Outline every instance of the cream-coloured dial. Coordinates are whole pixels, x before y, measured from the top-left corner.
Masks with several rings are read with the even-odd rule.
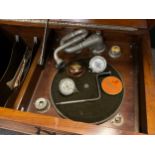
[[[70,78],[65,78],[61,80],[60,79],[59,86],[59,90],[61,94],[67,96],[73,94],[76,90],[76,86],[74,81]]]

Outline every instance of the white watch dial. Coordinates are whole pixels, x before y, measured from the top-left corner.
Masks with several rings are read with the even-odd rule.
[[[107,65],[106,59],[103,57],[100,56],[96,56],[92,58],[89,63],[89,68],[93,71],[91,72],[97,73],[101,73],[102,72],[106,69]]]
[[[76,88],[75,82],[70,78],[66,78],[62,79],[59,83],[59,90],[61,94],[66,96],[69,95],[73,94],[75,92]]]

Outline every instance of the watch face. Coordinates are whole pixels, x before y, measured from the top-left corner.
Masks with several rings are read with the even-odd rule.
[[[69,95],[73,94],[74,93],[76,89],[75,82],[70,78],[66,78],[62,79],[59,83],[59,90],[61,94],[66,96]]]
[[[107,65],[107,63],[104,57],[98,56],[96,56],[92,58],[89,63],[89,67],[92,71],[92,72],[96,73],[100,73],[104,71],[106,69]]]

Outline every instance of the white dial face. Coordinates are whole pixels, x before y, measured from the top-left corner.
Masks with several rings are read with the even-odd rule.
[[[59,84],[59,90],[61,94],[66,95],[64,96],[70,95],[74,93],[76,89],[75,83],[72,79],[68,78],[65,78],[61,80]]]
[[[93,71],[91,72],[99,73],[103,72],[106,68],[107,67],[107,63],[105,59],[106,58],[104,58],[100,56],[96,56],[92,58],[89,63],[89,68]]]

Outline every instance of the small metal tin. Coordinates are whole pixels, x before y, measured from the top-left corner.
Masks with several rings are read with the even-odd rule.
[[[101,56],[94,56],[94,57],[90,59],[89,63],[89,67],[93,73],[99,73],[103,72],[106,68],[107,66],[107,62],[105,58]]]
[[[114,76],[110,76],[103,78],[103,79],[101,83],[101,87],[103,91],[104,92],[109,95],[116,95],[120,93],[121,93],[122,89],[123,91],[123,86],[122,82],[118,77]]]
[[[115,45],[113,46],[112,46],[109,52],[109,56],[112,58],[119,58],[120,57],[122,53],[121,54],[121,50],[120,46]]]

